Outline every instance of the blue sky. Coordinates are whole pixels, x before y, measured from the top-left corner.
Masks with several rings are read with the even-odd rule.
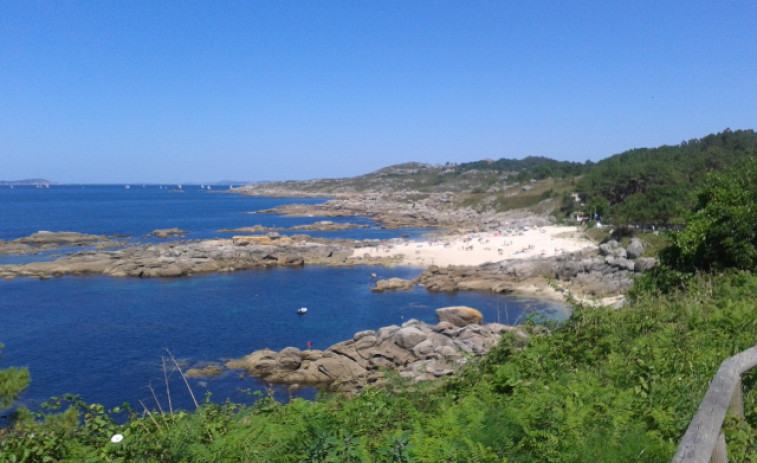
[[[0,180],[40,177],[68,183],[205,182],[220,180],[272,180],[349,177],[405,161],[438,163],[535,156],[574,161],[598,160],[632,148],[674,144],[726,129],[757,129],[757,1],[415,1],[272,1],[0,0]]]

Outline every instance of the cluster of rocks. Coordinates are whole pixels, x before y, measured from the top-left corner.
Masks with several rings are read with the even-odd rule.
[[[163,239],[175,236],[184,236],[189,231],[184,230],[174,227],[175,228],[161,229],[157,229],[151,232],[147,236],[152,236]]]
[[[318,264],[333,265],[346,264],[352,253],[351,248],[335,244],[331,245],[306,241],[299,242],[289,239],[280,244],[270,237],[265,237],[268,241],[266,245],[248,241],[219,240],[208,240],[184,243],[163,243],[129,247],[112,251],[99,251],[81,252],[49,262],[35,262],[24,264],[0,266],[0,278],[13,278],[17,276],[47,278],[70,275],[100,274],[121,277],[177,277],[210,272],[227,272],[237,270],[267,268],[282,266],[300,266],[306,264]]]
[[[9,241],[0,240],[0,255],[18,255],[33,254],[46,251],[77,247],[92,246],[98,249],[125,247],[130,240],[119,240],[109,236],[67,231],[39,231],[30,235]],[[188,232],[177,228],[156,229],[144,237],[155,237],[164,239],[175,236],[182,236]]]
[[[369,228],[369,225],[363,224],[358,224],[341,222],[341,223],[326,220],[322,220],[309,224],[298,225],[287,228],[277,227],[266,227],[258,224],[250,227],[243,227],[232,229],[220,229],[219,232],[226,233],[249,233],[276,232],[284,230],[297,231],[338,231],[359,228]]]
[[[524,283],[533,282],[535,286],[543,285],[547,279],[553,279],[567,284],[568,288],[585,295],[596,296],[618,295],[630,288],[636,275],[651,268],[657,264],[657,258],[642,257],[644,245],[639,239],[633,239],[626,249],[621,247],[617,241],[610,241],[599,246],[599,251],[586,251],[562,256],[527,259],[509,259],[476,267],[464,266],[451,266],[444,268],[432,265],[413,280],[394,278],[377,281],[373,291],[410,290],[416,285],[420,285],[433,292],[450,292],[471,290],[499,293],[515,292],[523,288]]]
[[[109,237],[102,235],[97,235],[74,232],[62,232],[40,231],[31,235],[10,241],[0,240],[0,255],[6,254],[16,254],[20,255],[57,249],[64,246],[70,247],[77,246],[85,246],[103,242],[109,241]]]
[[[460,233],[474,232],[510,226],[541,226],[550,224],[552,219],[546,215],[535,215],[527,211],[520,210],[497,213],[493,212],[483,212],[460,206],[455,199],[455,194],[450,192],[434,193],[424,193],[409,191],[402,192],[382,192],[345,194],[320,204],[289,204],[257,212],[285,214],[291,216],[309,216],[346,217],[369,215],[384,228],[391,229],[414,227],[419,228],[440,228]],[[265,191],[266,195],[275,193]]]
[[[352,339],[336,344],[324,350],[301,350],[294,347],[288,347],[278,352],[268,349],[256,351],[240,359],[227,362],[226,367],[234,369],[241,369],[268,382],[293,386],[314,386],[335,390],[353,391],[365,385],[380,382],[386,370],[397,372],[400,376],[415,382],[433,379],[452,374],[460,369],[469,359],[486,354],[501,338],[504,333],[511,333],[522,341],[529,336],[520,328],[494,323],[482,325],[483,318],[480,312],[469,307],[456,306],[436,310],[438,322],[434,325],[415,320],[406,321],[401,327],[396,325],[356,333]]]
[[[612,240],[599,246],[599,255],[577,261],[570,261],[562,262],[556,267],[555,274],[556,279],[570,282],[584,294],[599,295],[617,294],[625,291],[631,287],[635,276],[654,267],[659,261],[654,257],[642,257],[644,247],[642,242],[634,237],[626,248],[621,247],[617,241]]]

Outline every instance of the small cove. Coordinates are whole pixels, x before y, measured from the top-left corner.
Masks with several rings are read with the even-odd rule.
[[[412,318],[434,323],[436,308],[453,305],[468,305],[482,311],[486,322],[519,323],[532,313],[561,321],[566,315],[561,305],[480,293],[432,294],[421,288],[403,292],[371,293],[374,272],[380,278],[414,278],[420,269],[371,267],[304,267],[204,275],[178,279],[124,279],[104,277],[66,277],[43,281],[22,278],[0,282],[0,343],[4,344],[0,366],[28,366],[33,380],[19,404],[35,409],[48,398],[68,393],[111,407],[127,402],[138,408],[139,400],[154,408],[150,384],[164,401],[162,358],[170,351],[185,369],[239,357],[262,348],[304,347],[309,340],[318,350],[352,337],[355,332],[401,323]],[[174,198],[158,189],[136,198],[121,187],[100,187],[112,201],[100,198],[111,219],[103,220],[88,207],[82,207],[91,197],[62,188],[61,201],[56,203],[55,187],[43,192],[29,191],[40,203],[53,202],[44,207],[66,217],[64,226],[56,227],[40,212],[22,201],[6,216],[25,223],[3,224],[6,240],[42,229],[63,230],[108,234],[123,232],[136,237],[155,229],[177,226],[199,236],[214,237],[216,229],[275,223],[285,226],[312,222],[320,218],[289,218],[271,214],[245,214],[250,211],[270,206],[266,198],[248,198],[231,195],[177,195],[184,201],[193,196],[195,204],[178,208],[192,217],[176,220]],[[267,387],[255,378],[240,378],[239,372],[228,371],[218,377],[191,379],[193,391],[200,401],[208,391],[216,401],[252,402],[255,398],[244,390],[261,391]],[[169,378],[175,407],[191,409],[191,401],[177,373]],[[348,232],[362,238],[400,236],[408,230],[352,229]],[[284,388],[274,388],[279,399],[286,400],[290,394]],[[4,213],[12,209],[7,196],[1,196]],[[308,399],[315,396],[311,389],[295,393]],[[294,313],[302,305],[310,309],[305,317]],[[324,232],[325,237],[348,237],[339,232]],[[162,217],[161,210],[172,210]],[[412,230],[416,237],[423,231]]]

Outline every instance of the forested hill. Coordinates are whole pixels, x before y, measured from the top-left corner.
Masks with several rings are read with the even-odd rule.
[[[709,172],[723,170],[743,160],[757,156],[757,135],[754,130],[728,130],[683,142],[679,145],[634,149],[614,155],[596,163],[581,163],[562,161],[541,157],[527,157],[521,160],[505,159],[434,165],[412,162],[387,167],[365,175],[349,178],[261,183],[244,187],[239,190],[252,194],[310,194],[327,196],[343,193],[376,192],[411,192],[424,194],[436,192],[455,192],[460,205],[480,209],[503,210],[526,207],[535,208],[540,211],[553,210],[553,206],[537,207],[545,199],[562,205],[555,213],[567,216],[580,210],[585,214],[598,213],[603,221],[618,224],[669,224],[682,222],[682,212],[691,208],[695,199],[693,193]],[[581,195],[584,205],[575,203],[573,193]]]
[[[725,131],[698,139],[693,139],[674,146],[634,149],[605,159],[591,166],[577,184],[577,191],[586,202],[587,208],[609,218],[614,223],[661,224],[681,222],[681,212],[690,209],[694,201],[693,191],[699,186],[709,171],[721,171],[743,160],[757,156],[757,134],[752,130]]]

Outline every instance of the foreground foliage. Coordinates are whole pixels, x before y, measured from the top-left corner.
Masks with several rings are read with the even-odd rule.
[[[25,368],[19,368],[12,367],[4,369],[0,369],[0,410],[9,406],[23,391],[27,386],[29,382],[29,371]],[[0,343],[0,354],[4,346]]]
[[[757,234],[754,229],[757,224],[757,159],[750,159],[723,173],[711,173],[698,193],[696,205],[687,218],[687,227],[680,233],[673,235],[673,244],[661,257],[665,266],[682,271],[691,272],[696,270],[753,269],[757,268]]]
[[[37,414],[21,413],[13,427],[0,432],[0,461],[157,461],[406,462],[473,461],[490,462],[669,461],[721,360],[753,345],[757,335],[757,322],[752,301],[757,298],[757,277],[744,271],[718,276],[695,276],[686,292],[660,296],[652,291],[636,291],[634,304],[621,310],[577,308],[567,323],[550,333],[538,328],[525,344],[508,337],[484,359],[451,380],[409,387],[397,384],[387,389],[368,389],[354,398],[331,394],[313,402],[297,400],[285,405],[264,397],[253,406],[206,403],[193,413],[143,415],[121,409],[112,411],[68,397],[51,404],[59,409]],[[752,425],[757,421],[754,380],[747,379],[747,423],[728,428],[732,461],[748,461],[756,457]],[[122,442],[110,442],[114,434],[124,435]]]

